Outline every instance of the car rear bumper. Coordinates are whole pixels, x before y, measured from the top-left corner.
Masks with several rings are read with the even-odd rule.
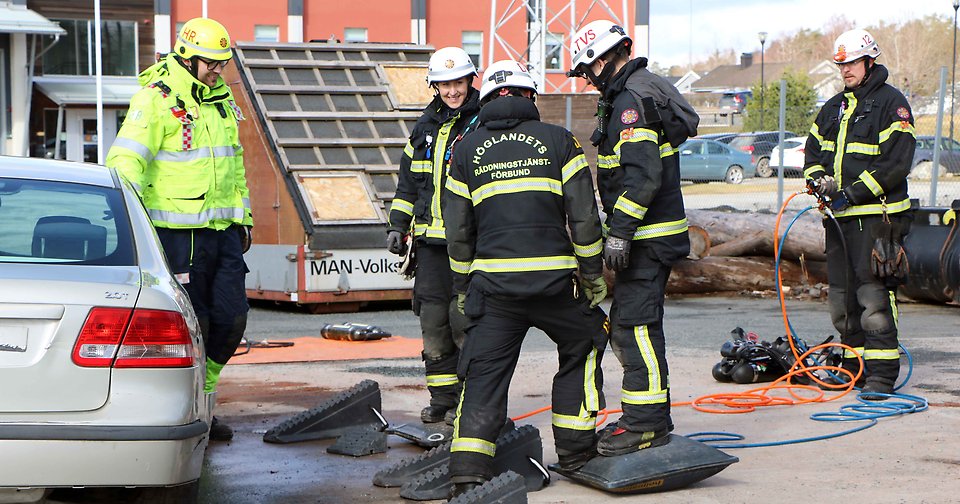
[[[199,479],[207,438],[208,424],[199,420],[188,425],[165,427],[110,426],[18,425],[0,426],[0,487],[117,486],[173,485]]]

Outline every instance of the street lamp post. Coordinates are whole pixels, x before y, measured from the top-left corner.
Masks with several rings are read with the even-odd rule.
[[[951,91],[951,106],[950,129],[950,137],[951,141],[947,143],[952,147],[954,135],[954,109],[955,105],[956,67],[957,31],[957,16],[958,8],[960,8],[960,0],[953,0],[953,7],[955,11],[953,29],[953,53],[952,68]]]
[[[761,45],[761,79],[760,100],[761,104],[760,123],[760,129],[765,131],[764,124],[765,107],[764,94],[765,89],[764,76],[764,47],[767,36],[767,32],[759,32],[758,34]],[[953,0],[956,2],[960,2],[960,0]]]

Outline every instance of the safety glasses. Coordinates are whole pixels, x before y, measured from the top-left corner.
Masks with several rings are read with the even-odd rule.
[[[212,71],[221,70],[225,69],[229,64],[230,60],[212,60],[200,57],[198,57],[199,60],[206,64],[208,70]]]

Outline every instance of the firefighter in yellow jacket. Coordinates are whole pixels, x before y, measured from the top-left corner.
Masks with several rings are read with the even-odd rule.
[[[197,18],[186,22],[178,34],[174,51],[138,75],[143,88],[132,98],[127,116],[108,154],[106,164],[117,169],[137,190],[156,229],[171,268],[188,293],[201,325],[206,349],[206,393],[214,392],[222,369],[237,348],[245,329],[248,309],[244,281],[247,270],[243,257],[251,242],[252,216],[238,130],[239,121],[243,119],[230,90],[220,75],[232,58],[229,34],[221,24],[211,19]],[[230,440],[233,431],[214,417],[210,432],[210,440]]]

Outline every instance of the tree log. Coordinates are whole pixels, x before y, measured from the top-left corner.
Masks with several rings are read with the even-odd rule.
[[[767,257],[707,257],[700,260],[683,260],[674,265],[667,286],[667,292],[673,294],[699,294],[711,292],[754,290],[775,290],[774,259]],[[826,268],[811,262],[807,268],[792,262],[781,260],[781,273],[784,285],[795,286],[826,282],[825,272]]]
[[[706,230],[700,227],[691,225],[688,230],[688,234],[690,242],[690,253],[687,258],[694,259],[699,259],[711,255],[711,242],[710,237]]]
[[[711,244],[711,255],[719,255],[725,251],[720,245],[729,242],[741,241],[765,234],[767,238],[763,244],[758,244],[755,251],[743,245],[730,245],[734,250],[743,249],[745,253],[773,256],[773,235],[777,215],[751,212],[730,212],[710,210],[687,209],[686,213],[689,225],[701,227],[708,233]],[[808,212],[798,218],[791,228],[783,247],[782,257],[788,259],[797,259],[802,256],[809,260],[820,261],[825,260],[825,232],[817,213]],[[797,212],[785,213],[781,221],[780,233],[783,234]]]

